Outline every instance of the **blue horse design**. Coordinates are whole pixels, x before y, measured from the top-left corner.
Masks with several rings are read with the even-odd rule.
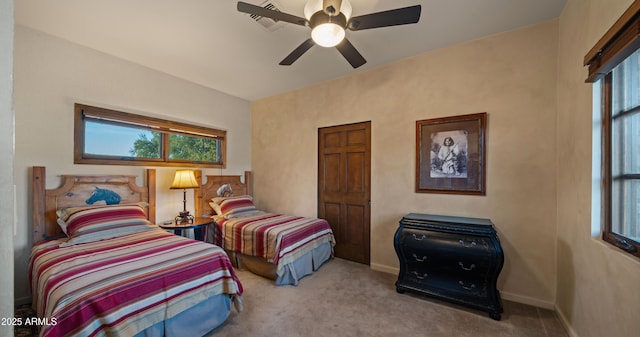
[[[90,197],[86,201],[87,204],[93,204],[98,201],[104,200],[107,205],[119,204],[122,198],[115,192],[111,190],[107,189],[103,189],[96,186]]]

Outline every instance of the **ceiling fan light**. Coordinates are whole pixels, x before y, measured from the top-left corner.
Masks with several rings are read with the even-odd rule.
[[[345,35],[345,30],[340,26],[336,24],[332,23],[325,23],[317,26],[312,30],[311,35],[315,43],[323,47],[333,47],[337,45],[344,39]]]

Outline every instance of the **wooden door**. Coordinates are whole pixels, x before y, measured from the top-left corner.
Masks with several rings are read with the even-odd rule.
[[[371,123],[366,121],[361,123],[321,128],[318,133],[318,216],[329,221],[336,240],[335,256],[341,258],[365,264],[370,264],[370,195]]]

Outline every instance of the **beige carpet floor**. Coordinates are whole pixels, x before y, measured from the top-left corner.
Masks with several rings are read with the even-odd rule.
[[[244,310],[240,313],[233,311],[228,320],[206,336],[301,336],[305,337],[324,336],[448,336],[560,337],[568,336],[556,314],[552,311],[503,300],[504,310],[501,321],[492,320],[486,313],[413,294],[398,294],[395,289],[396,276],[371,270],[368,266],[340,259],[333,259],[321,267],[317,272],[302,279],[298,286],[275,286],[273,282],[243,270],[237,271],[244,288]]]

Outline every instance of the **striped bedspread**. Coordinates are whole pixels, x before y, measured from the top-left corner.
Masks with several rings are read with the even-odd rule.
[[[232,297],[237,311],[241,310],[242,288],[229,259],[222,249],[205,243],[183,238],[158,229],[151,230],[100,241],[65,247],[58,246],[67,239],[52,240],[35,245],[32,250],[29,271],[34,306],[39,317],[56,323],[45,325],[40,336],[131,336],[154,324],[168,319],[214,295],[227,294]]]
[[[227,219],[219,216],[214,216],[215,222],[212,235],[212,242],[228,250],[243,254],[265,258],[269,262],[277,266],[278,273],[287,264],[324,243],[329,242],[335,246],[335,240],[329,223],[323,219],[276,214],[263,212],[258,214],[245,217]]]

